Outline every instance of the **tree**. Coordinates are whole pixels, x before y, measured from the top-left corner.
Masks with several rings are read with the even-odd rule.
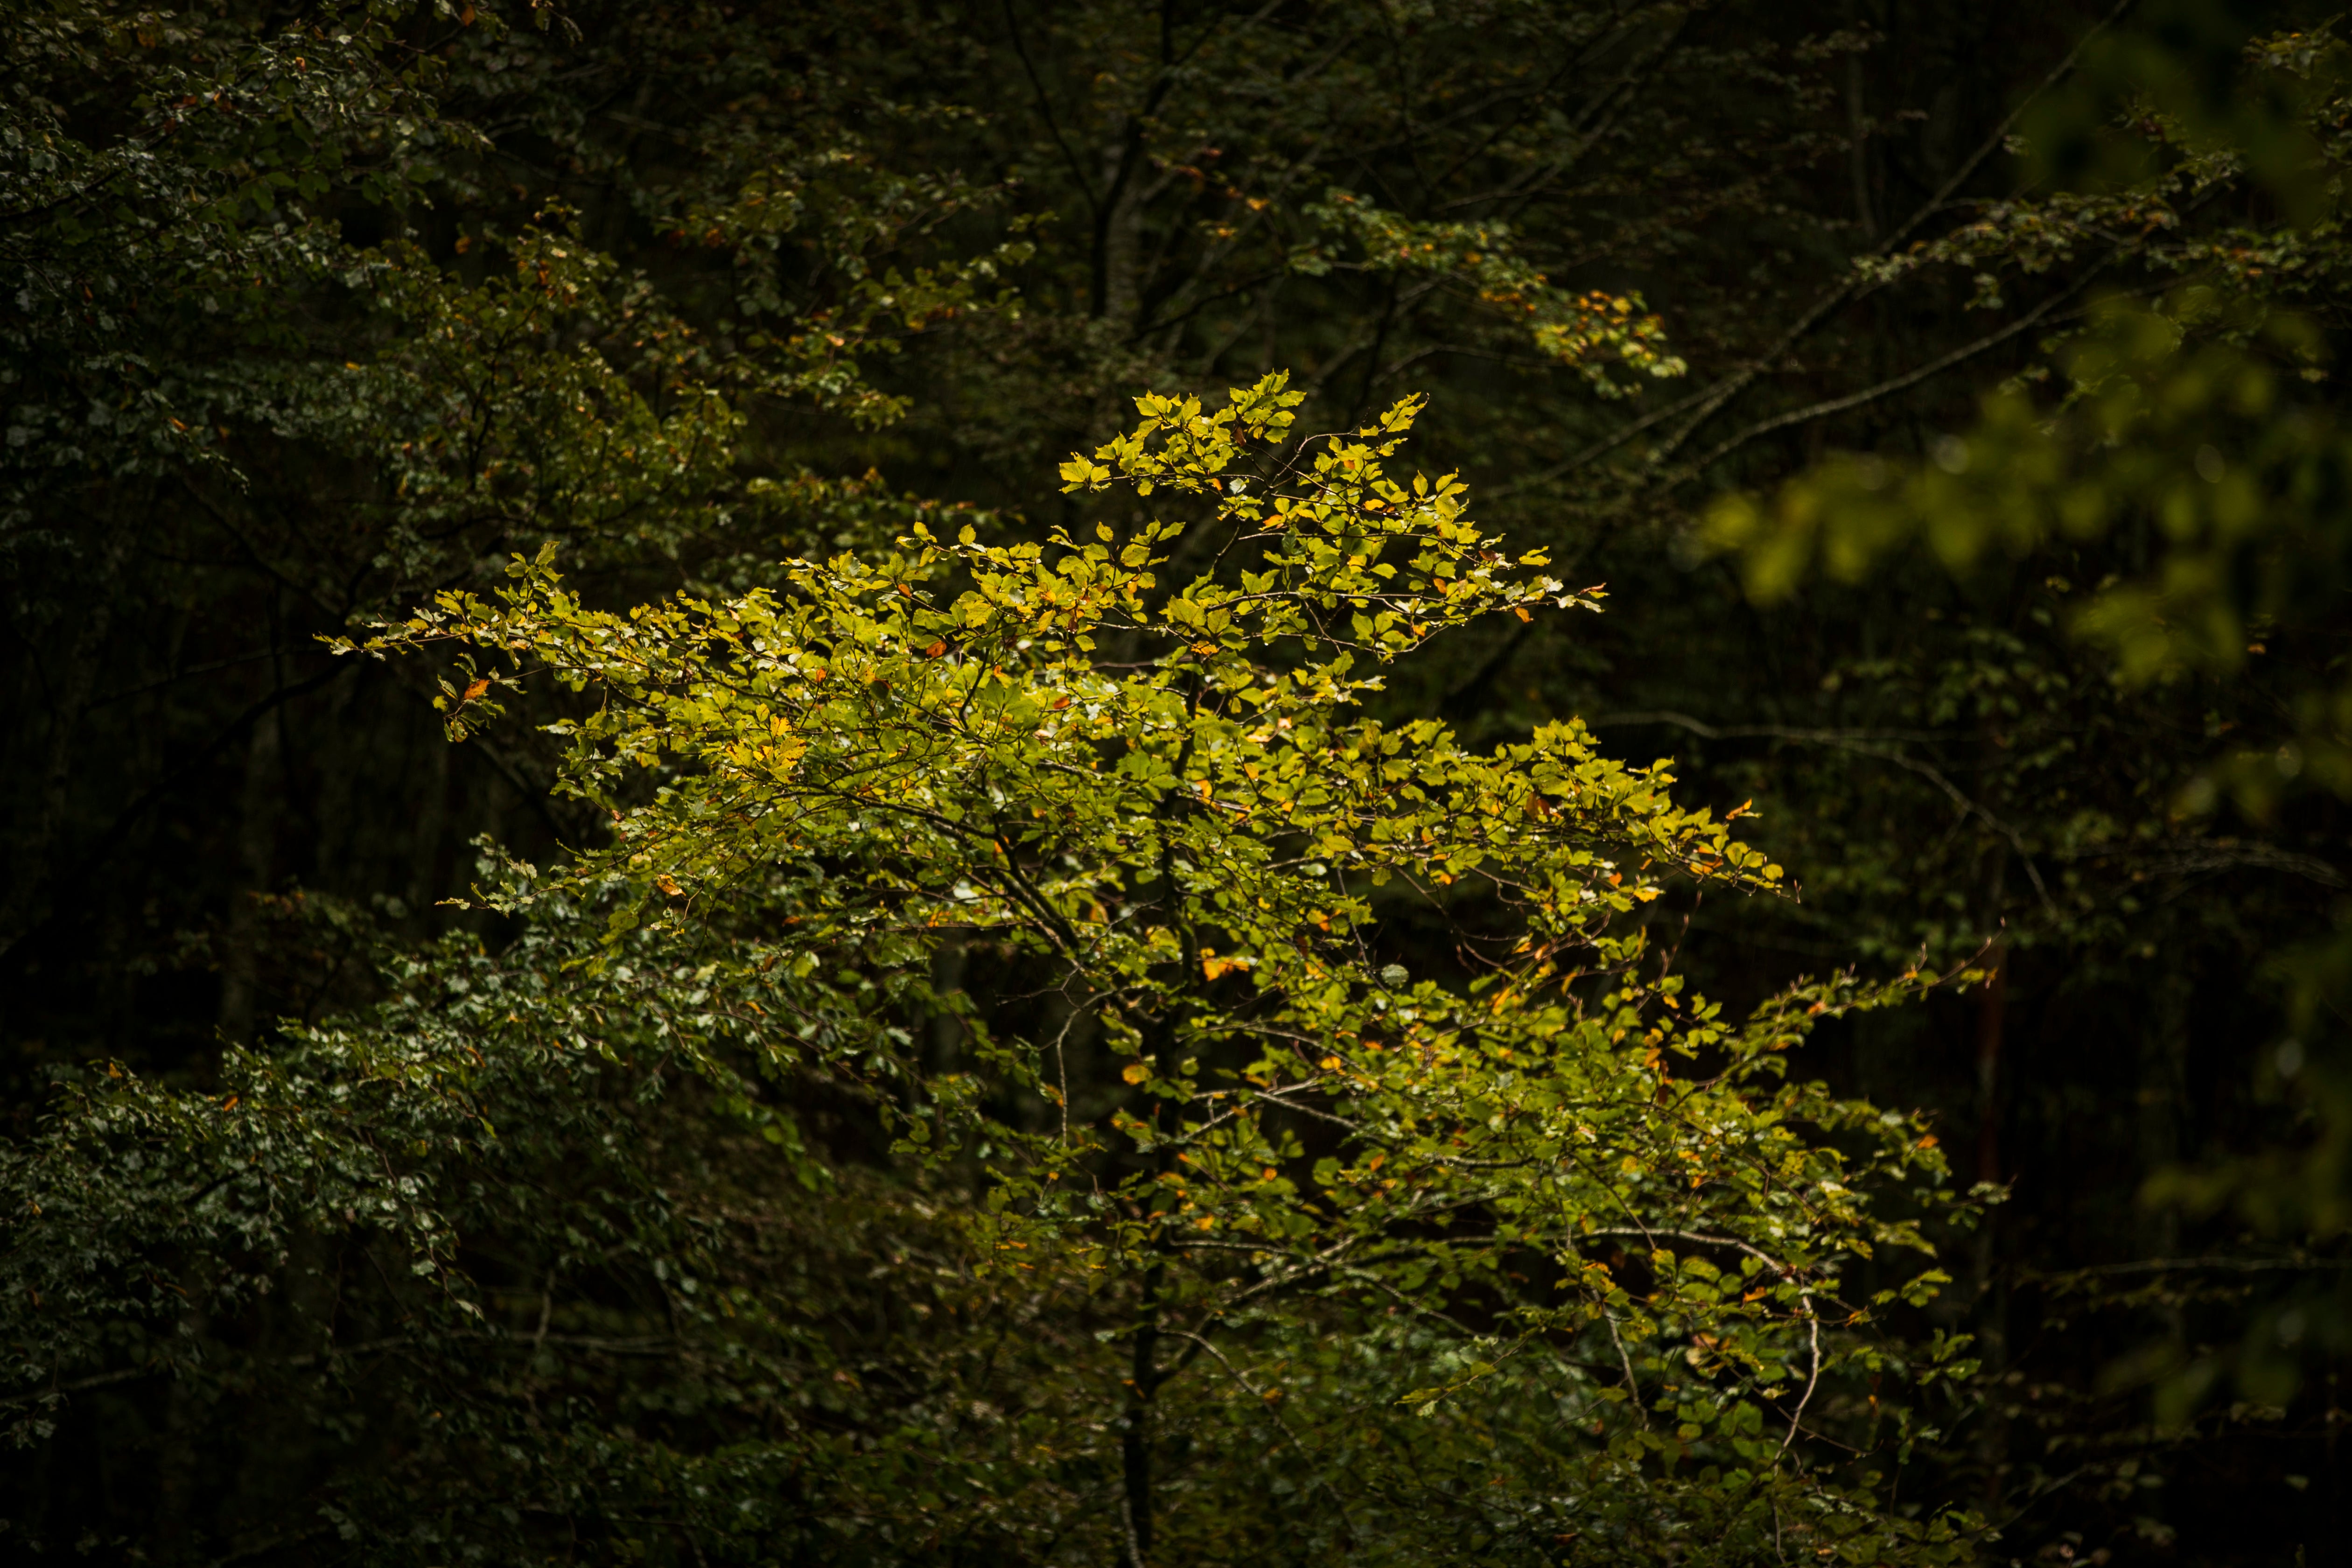
[[[564,786],[614,815],[614,842],[543,884],[608,906],[605,944],[691,942],[712,911],[790,910],[727,967],[740,984],[772,970],[835,994],[798,1005],[802,1053],[826,1047],[861,989],[925,969],[943,933],[1055,999],[1042,1026],[967,1018],[966,1072],[907,1075],[895,1097],[904,1150],[971,1183],[975,1238],[992,1268],[1085,1279],[1122,1360],[1117,1505],[1091,1520],[1136,1563],[1239,1551],[1264,1481],[1236,1453],[1290,1447],[1304,1465],[1280,1527],[1307,1552],[1419,1559],[1471,1531],[1512,1556],[1756,1556],[1778,1538],[1876,1556],[1959,1552],[1966,1521],[1910,1521],[1799,1466],[1824,1383],[1906,1363],[1853,1331],[1897,1300],[1924,1304],[1938,1274],[1830,1309],[1853,1260],[1921,1244],[1915,1205],[1937,1209],[1942,1157],[1920,1123],[1786,1078],[1783,1055],[1822,1018],[1883,1005],[1939,984],[1927,973],[1874,986],[1845,976],[1784,993],[1737,1025],[1693,994],[1622,918],[1677,880],[1753,891],[1781,876],[1708,814],[1673,806],[1668,773],[1606,761],[1572,723],[1478,755],[1431,721],[1397,728],[1349,715],[1385,664],[1486,612],[1599,606],[1514,563],[1466,517],[1457,479],[1388,477],[1416,408],[1401,403],[1356,436],[1291,440],[1293,394],[1276,374],[1207,413],[1196,399],[1141,398],[1142,426],[1063,469],[1073,492],[1168,496],[1174,521],[1116,508],[1091,540],[1006,545],[917,530],[898,554],[792,563],[784,592],[602,612],[584,607],[541,553],[495,605],[456,593],[364,647],[377,656],[455,641],[469,647],[452,735],[496,712],[495,693],[550,675],[589,700],[573,720]],[[1409,901],[1434,910],[1456,938],[1450,976],[1381,961],[1389,908]],[[1464,1496],[1429,1479],[1493,1467],[1487,1488]],[[1108,1085],[1070,1058],[1125,1062]],[[1163,590],[1159,569],[1190,560],[1197,574]]]

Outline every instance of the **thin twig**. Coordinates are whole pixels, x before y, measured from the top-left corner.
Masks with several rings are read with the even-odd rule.
[[[1604,1310],[1602,1315],[1620,1359],[1625,1378],[1630,1402],[1643,1428],[1647,1431],[1650,1425],[1646,1410],[1643,1405],[1637,1378],[1612,1315]]]
[[[2053,310],[2079,293],[2104,268],[2104,260],[2086,268],[2074,281],[2008,326],[1959,347],[1913,370],[1856,392],[1816,403],[1756,422],[1728,437],[1685,466],[1681,478],[1691,478],[1748,442],[1770,432],[1836,415],[1906,389],[1989,351],[2040,324]]]
[[[1811,729],[1774,725],[1717,726],[1674,710],[1654,710],[1602,716],[1586,721],[1594,728],[1610,724],[1662,723],[1678,727],[1706,739],[1764,738],[1829,746],[1887,762],[1924,777],[1944,793],[1966,816],[1974,816],[2008,840],[2021,862],[2046,911],[2054,920],[2063,918],[2020,832],[1961,790],[1937,767],[1863,738],[1872,732],[1847,730]]]
[[[2182,1271],[2221,1272],[2261,1272],[2267,1271],[2317,1272],[2352,1268],[2352,1259],[2263,1258],[2159,1258],[2087,1267],[2083,1268],[2027,1275],[2029,1279],[2053,1284],[2092,1277]]]
[[[1806,1387],[1791,1416],[1789,1431],[1784,1437],[1776,1458],[1785,1455],[1798,1433],[1803,1414],[1817,1386],[1821,1367],[1821,1356],[1819,1341],[1820,1321],[1811,1295],[1806,1293],[1802,1298],[1811,1325],[1811,1371]]]
[[[1124,1537],[1129,1557],[1129,1568],[1148,1568],[1140,1545],[1130,1500],[1122,1489],[1120,1500],[1120,1510],[1124,1531]]]

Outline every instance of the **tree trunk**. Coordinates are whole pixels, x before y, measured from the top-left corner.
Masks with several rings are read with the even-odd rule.
[[[428,912],[440,892],[439,858],[447,824],[451,744],[436,726],[426,737],[424,773],[409,861],[411,875],[408,901],[412,916],[421,926],[429,921]]]
[[[252,1038],[257,1004],[261,900],[270,887],[279,804],[281,735],[280,708],[272,705],[255,720],[248,742],[237,838],[240,876],[229,910],[224,944],[218,1023],[223,1037],[242,1044]]]
[[[1158,1378],[1156,1300],[1160,1272],[1156,1267],[1145,1274],[1143,1313],[1134,1338],[1128,1405],[1121,1435],[1122,1482],[1121,1510],[1128,1568],[1148,1568],[1153,1545],[1151,1450],[1151,1414]]]
[[[63,830],[71,793],[73,747],[88,708],[117,600],[121,570],[131,542],[132,529],[119,517],[102,534],[89,602],[66,645],[47,650],[56,660],[48,703],[48,730],[40,757],[39,782],[28,817],[11,843],[8,884],[0,896],[0,953],[5,953],[41,920],[41,904],[52,870],[57,841]]]
[[[2152,986],[2152,1016],[2140,1037],[2137,1078],[2137,1167],[2142,1183],[2178,1163],[2183,1153],[2182,1118],[2187,1103],[2187,1067],[2192,983],[2178,967],[2168,967]],[[2179,1217],[2171,1206],[2142,1206],[2138,1214],[2137,1246],[2147,1258],[2173,1257],[2179,1247]]]

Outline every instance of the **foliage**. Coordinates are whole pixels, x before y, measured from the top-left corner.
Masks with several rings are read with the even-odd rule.
[[[1292,394],[1277,374],[1207,414],[1196,399],[1139,398],[1138,429],[1063,468],[1073,490],[1171,497],[1176,520],[1139,513],[1045,548],[916,534],[892,557],[793,563],[782,592],[603,613],[583,607],[542,553],[495,605],[457,593],[365,647],[377,655],[457,639],[500,661],[467,684],[451,731],[462,736],[499,689],[549,673],[593,702],[572,721],[565,784],[614,814],[615,837],[556,885],[622,886],[606,939],[688,941],[708,910],[789,909],[789,925],[744,954],[745,972],[820,976],[846,963],[910,969],[940,933],[1043,974],[1067,1005],[1056,1032],[974,1028],[975,1079],[934,1085],[904,1123],[908,1150],[982,1161],[984,1238],[999,1268],[1097,1275],[1132,1347],[1122,1500],[1129,1555],[1210,1553],[1241,1503],[1156,1521],[1151,1474],[1162,1385],[1205,1353],[1233,1409],[1264,1408],[1324,1499],[1316,1549],[1417,1558],[1462,1528],[1438,1497],[1399,1496],[1374,1411],[1398,1399],[1436,1421],[1400,1445],[1420,1468],[1452,1469],[1482,1427],[1520,1454],[1475,1512],[1517,1553],[1564,1538],[1607,1557],[1686,1553],[1695,1530],[1735,1559],[1778,1533],[1878,1554],[1958,1550],[1952,1524],[1871,1516],[1866,1492],[1813,1491],[1787,1460],[1822,1381],[1894,1363],[1853,1331],[1897,1293],[1824,1313],[1852,1260],[1924,1243],[1890,1199],[1933,1207],[1943,1159],[1918,1122],[1784,1079],[1784,1054],[1821,1020],[1936,985],[1926,973],[1877,987],[1843,978],[1784,993],[1737,1025],[1668,974],[1622,918],[1680,876],[1738,891],[1781,877],[1708,813],[1673,806],[1667,773],[1606,761],[1573,724],[1479,756],[1430,721],[1395,729],[1347,713],[1379,679],[1356,676],[1486,612],[1595,605],[1510,564],[1465,513],[1458,480],[1388,475],[1416,409],[1404,402],[1354,437],[1290,442]],[[1457,984],[1377,962],[1381,904],[1408,897],[1441,909],[1458,935]],[[1092,1126],[1070,1106],[1069,1036],[1090,1023],[1129,1087]],[[1046,1130],[968,1116],[1012,1089],[1045,1099]],[[1351,1349],[1311,1375],[1286,1373],[1315,1337]],[[1190,558],[1199,574],[1162,592],[1160,569]],[[1591,1427],[1589,1445],[1538,1435]]]
[[[1859,578],[1895,543],[1921,534],[1953,570],[1967,572],[1991,547],[2022,556],[2053,539],[2091,539],[2140,518],[2155,521],[2163,553],[2137,576],[2093,584],[2072,611],[2075,630],[2113,657],[2120,679],[2133,685],[2205,671],[2229,679],[2279,642],[2282,656],[2326,627],[2341,590],[2346,454],[2328,409],[2297,405],[2279,368],[2234,343],[2188,339],[2212,303],[2192,293],[2168,312],[2116,311],[2067,349],[2068,388],[2046,416],[2021,389],[1990,399],[1970,436],[1944,437],[1927,461],[1895,466],[1873,457],[1839,461],[1782,490],[1770,522],[1746,499],[1728,498],[1714,515],[1716,540],[1746,550],[1749,589],[1764,596],[1786,594],[1817,548],[1836,574]],[[2352,791],[2352,756],[2344,747],[2352,693],[2332,689],[2323,671],[2296,659],[2279,693],[2294,721],[2295,739],[2262,752],[2221,758],[2218,775],[2248,811],[2267,814],[2281,784],[2308,771],[2313,783],[2339,793]],[[2303,337],[2291,321],[2268,323],[2266,335],[2292,363]],[[2189,809],[2210,810],[2216,782],[2189,781]]]
[[[869,1042],[844,1036],[815,1047],[772,1025],[823,993],[784,972],[717,991],[693,954],[634,951],[583,985],[560,908],[495,958],[467,940],[389,963],[386,998],[365,1018],[300,1032],[271,1054],[232,1054],[218,1095],[175,1093],[113,1070],[71,1088],[43,1134],[8,1155],[11,1436],[20,1448],[47,1437],[61,1405],[98,1401],[125,1416],[159,1389],[171,1415],[154,1440],[165,1497],[154,1535],[90,1538],[83,1549],[187,1552],[217,1528],[216,1549],[419,1564],[468,1557],[525,1562],[583,1550],[617,1558],[901,1560],[941,1539],[1016,1554],[1066,1529],[1073,1505],[1036,1429],[1069,1404],[1087,1345],[1055,1328],[1036,1342],[1006,1337],[1054,1310],[1045,1292],[971,1273],[956,1213],[825,1159],[801,1140],[831,1121],[809,1104]],[[234,1420],[262,1410],[296,1465],[262,1471],[176,1435]],[[13,1521],[38,1544],[44,1519]]]
[[[1763,501],[1738,493],[1718,500],[1706,522],[1710,545],[1739,553],[1748,592],[1763,600],[1786,596],[1814,569],[1858,581],[1917,541],[1957,574],[1980,574],[1995,552],[2043,570],[2070,634],[2100,655],[2119,690],[2176,689],[2209,702],[2202,745],[2169,758],[2147,838],[2211,830],[2225,811],[2260,829],[2317,795],[2352,798],[2352,689],[2344,682],[2340,609],[2347,563],[2347,458],[2327,362],[2345,258],[2333,211],[2342,160],[2341,45],[2325,33],[2262,37],[2244,46],[2243,73],[2258,79],[2224,114],[2184,101],[2178,70],[2144,84],[2134,128],[2150,152],[2136,179],[2095,191],[2012,204],[1880,271],[1927,265],[1998,266],[2039,272],[2076,245],[2111,241],[2110,258],[2189,280],[2151,305],[2112,297],[2052,345],[2053,361],[1988,395],[1967,433],[1938,436],[1921,457],[1837,456]],[[2159,1418],[2184,1423],[2229,1373],[2251,1399],[2283,1407],[2307,1370],[2342,1348],[2346,1301],[2326,1254],[2344,1234],[2346,1108],[2340,1007],[2348,950],[2340,911],[2305,922],[2268,957],[2263,985],[2282,1000],[2282,1037],[2254,1072],[2267,1099],[2290,1091],[2300,1111],[2279,1145],[2149,1173],[2143,1201],[2202,1217],[2231,1210],[2275,1255],[2245,1267],[2313,1277],[2246,1304],[2242,1341],[2191,1357],[2175,1344],[2142,1351],[2137,1373],[2162,1373]],[[2297,220],[2189,230],[2187,210],[2256,176],[2291,184]],[[2167,1278],[2234,1264],[2154,1264],[2156,1284],[2124,1293],[2126,1308],[2197,1299],[2205,1288]],[[2130,564],[2083,585],[2070,580],[2089,551],[2114,538],[2130,542]],[[1989,270],[1978,276],[1979,300],[2000,286]]]
[[[2281,1561],[2333,1529],[2339,1268],[2343,820],[2333,789],[2335,504],[2294,487],[2337,468],[2335,35],[2205,0],[2029,8],[1923,4],[1004,5],[140,7],[67,0],[11,10],[0,121],[5,623],[0,632],[0,1150],[62,1226],[8,1231],[35,1442],[0,1484],[12,1539],[147,1561],[348,1556],[321,1506],[382,1556],[1118,1557],[1131,1459],[1157,1560],[1391,1542],[1426,1555],[1792,1554],[1809,1509],[1852,1509],[1846,1551],[1980,1508],[2012,1557]],[[1595,1091],[1611,1148],[1687,1166],[1635,1083],[1754,1110],[1736,1135],[1869,1163],[1910,1136],[1768,1118],[1912,1105],[1998,1209],[1914,1198],[1916,1166],[1806,1245],[1828,1370],[1783,1454],[1785,1392],[1739,1439],[1773,1445],[1743,1503],[1685,1455],[1655,1396],[1761,1397],[1674,1334],[1705,1313],[1765,1361],[1811,1353],[1803,1300],[1700,1301],[1691,1269],[1748,1256],[1675,1241],[1668,1283],[1598,1215],[1599,1178],[1534,1194],[1428,1158],[1528,1149],[1568,1128],[1517,1076],[1528,1058]],[[1415,541],[1349,566],[1374,491],[1307,556],[1167,472],[1168,431],[1098,456],[1141,385],[1208,410],[1287,364],[1298,430],[1360,431],[1412,386],[1423,465],[1481,477],[1479,527],[1556,564],[1486,561],[1414,588]],[[322,642],[448,592],[654,665],[642,702],[516,670],[327,656]],[[1873,570],[1753,600],[1733,562],[1692,547],[1719,489],[1778,496],[1796,479],[1816,553],[1875,538]],[[803,731],[762,741],[669,697],[748,683],[743,606],[767,637],[847,637],[888,681],[766,694]],[[1448,1321],[1364,1302],[1328,1273],[1200,1318],[1249,1286],[1224,1239],[1276,1220],[1348,1255]],[[1051,921],[940,880],[979,854],[974,811],[1004,831],[1003,866],[1123,921],[1078,964]],[[1737,1062],[1793,979],[1850,963],[1989,974],[1891,1008],[1841,979],[1789,1047]],[[1738,824],[1794,897],[1738,897],[1622,836]],[[1314,454],[1402,433],[1286,444],[1225,424],[1248,501],[1310,504]],[[1795,1267],[1742,1197],[1618,1171],[1629,1192]],[[1435,1039],[1508,994],[1437,1082],[1398,1076],[1396,1015]],[[877,815],[825,756],[967,811],[957,826]],[[1508,1242],[1408,1218],[1444,1190],[1518,1205]],[[1248,1135],[1278,1151],[1255,1186],[1191,1178],[1177,1154]],[[1245,1032],[1280,1016],[1339,1036],[1254,1085]],[[397,1183],[436,1241],[301,1199]],[[788,812],[815,855],[772,859],[726,812]],[[1545,819],[1453,811],[1547,773]],[[1937,1261],[1960,1280],[1923,1307],[1873,1300]],[[955,611],[985,576],[1034,630]],[[552,542],[520,601],[492,600],[507,559]],[[471,908],[450,907],[483,834],[502,847]],[[1963,1335],[1981,1370],[1905,1394]],[[1606,1265],[1625,1303],[1568,1284],[1568,1253]],[[1269,909],[1218,905],[1228,847]],[[1598,1521],[1572,1542],[1540,1539],[1558,1497]],[[2249,529],[2209,505],[2242,479],[2264,501]],[[1633,1005],[1645,1021],[1607,1050],[1580,1032]],[[2065,500],[2088,484],[2105,521],[2070,532]],[[2210,391],[2266,383],[2271,417]],[[1264,743],[1245,695],[1290,707]]]

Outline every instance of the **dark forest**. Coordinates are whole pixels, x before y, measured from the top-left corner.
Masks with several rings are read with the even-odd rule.
[[[0,2],[0,1558],[100,1565],[1213,1564],[2352,1563],[2352,42],[2327,11],[2186,0],[1986,6],[1947,0],[371,1]]]

